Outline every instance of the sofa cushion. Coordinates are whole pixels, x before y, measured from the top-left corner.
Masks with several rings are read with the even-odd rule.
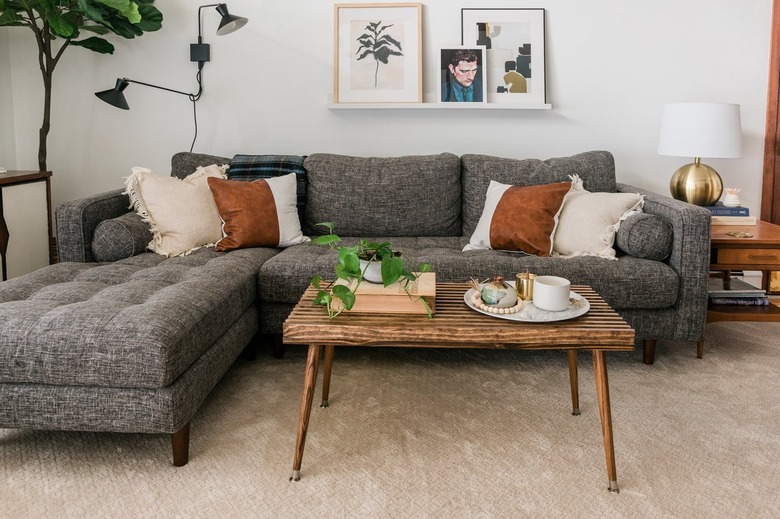
[[[445,153],[437,155],[370,158],[328,154],[310,154],[303,163],[307,171],[308,187],[306,211],[302,217],[303,232],[309,235],[319,235],[328,231],[315,227],[316,223],[328,221],[336,223],[335,232],[341,236],[456,236],[461,234],[461,179],[460,160],[456,155]],[[483,199],[487,186],[487,182],[480,193]]]
[[[592,192],[616,192],[614,159],[610,152],[604,151],[591,151],[567,157],[553,158],[546,160],[501,158],[492,156],[467,154],[461,157],[463,172],[463,235],[470,236],[474,231],[482,213],[485,199],[484,195],[491,180],[507,184],[524,186],[566,181],[570,180],[570,175],[578,175],[582,178],[584,188]]]
[[[0,383],[18,383],[129,388],[157,388],[169,386],[257,302],[257,273],[261,264],[276,253],[277,249],[253,248],[224,253],[202,248],[187,256],[168,258],[152,253],[144,253],[109,264],[83,263],[59,263],[0,284]]]
[[[527,256],[492,250],[461,252],[469,239],[464,237],[372,237],[373,240],[390,241],[394,248],[404,252],[413,266],[425,261],[431,264],[438,282],[467,282],[471,276],[486,279],[499,275],[512,280],[516,274],[528,270],[539,275],[557,275],[567,278],[574,284],[586,284],[591,286],[617,310],[624,308],[669,308],[677,302],[680,277],[670,266],[662,262],[623,256],[616,261],[609,262],[609,268],[605,270],[605,260],[587,256],[571,258]],[[325,278],[332,278],[338,254],[328,248],[308,243],[287,248],[264,263],[259,272],[259,295],[262,303],[297,303],[314,275],[318,274]],[[360,238],[344,240],[346,246],[358,242]]]
[[[107,262],[120,260],[144,252],[152,238],[152,234],[148,224],[135,212],[129,212],[121,216],[105,220],[98,224],[95,229],[92,241],[92,252],[96,262]]]
[[[488,188],[484,210],[474,233],[464,251],[468,250],[491,249],[526,253],[541,256],[550,256],[553,249],[553,240],[563,203],[572,186],[572,182],[566,182],[533,186],[509,186],[492,180]]]
[[[207,182],[209,177],[225,178],[225,167],[212,165],[205,167],[198,167],[195,172],[183,179],[155,175],[147,168],[133,168],[133,172],[126,180],[127,193],[134,208],[145,222],[149,224],[153,237],[148,246],[150,250],[165,256],[185,255],[200,247],[212,245],[222,237],[221,219]]]
[[[229,165],[230,159],[226,157],[188,152],[178,152],[171,157],[171,176],[182,179],[195,172],[198,167],[205,167],[212,164],[223,165]]]
[[[305,157],[294,155],[253,155],[237,154],[231,160],[227,175],[228,179],[248,182],[252,182],[257,180],[278,177],[294,173],[296,181],[296,203],[299,214],[303,214],[306,204],[307,182],[306,170],[303,165]]]
[[[308,241],[302,234],[296,206],[296,175],[292,173],[284,176],[247,182],[209,178],[208,183],[223,222],[223,237],[216,243],[215,250],[220,252],[249,247],[284,247]]]
[[[644,200],[641,195],[630,193],[606,193],[600,192],[592,193],[583,189],[579,178],[575,177],[572,187],[572,192],[568,195],[561,211],[553,249],[556,255],[567,256],[595,256],[607,259],[615,259],[614,239],[622,221],[629,216],[641,210]]]
[[[621,223],[616,236],[616,244],[619,249],[632,256],[660,261],[666,259],[671,253],[674,235],[671,224],[660,216],[644,213],[639,213],[631,216]]]

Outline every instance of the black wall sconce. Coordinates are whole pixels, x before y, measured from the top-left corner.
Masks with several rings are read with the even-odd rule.
[[[105,102],[120,109],[129,110],[129,106],[123,92],[131,83],[154,88],[186,96],[192,101],[195,127],[195,133],[190,150],[191,152],[197,138],[197,115],[196,104],[203,92],[202,70],[205,63],[210,61],[210,44],[203,43],[202,32],[202,9],[214,6],[221,18],[216,34],[220,36],[232,33],[245,25],[249,19],[230,14],[225,3],[209,4],[200,6],[198,10],[198,42],[190,45],[190,60],[198,63],[196,78],[198,88],[196,93],[189,93],[127,78],[117,78],[114,88],[94,93],[96,96]]]

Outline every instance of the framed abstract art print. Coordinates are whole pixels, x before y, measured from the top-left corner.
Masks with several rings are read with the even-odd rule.
[[[487,101],[491,103],[542,104],[546,103],[545,42],[545,9],[515,8],[463,8],[461,12],[462,32],[462,44],[466,46],[480,45],[486,47],[486,58],[485,77],[487,85]]]

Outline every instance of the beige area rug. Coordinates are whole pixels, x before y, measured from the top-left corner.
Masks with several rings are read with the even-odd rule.
[[[565,353],[347,348],[337,349],[329,409],[313,409],[300,482],[289,483],[305,360],[305,348],[293,347],[281,361],[263,351],[255,362],[237,361],[193,420],[190,463],[179,470],[171,466],[169,437],[156,435],[0,430],[0,516],[11,518],[233,517],[304,518],[337,517],[487,517],[772,518],[780,515],[780,324],[739,323],[709,325],[704,359],[696,360],[694,343],[659,342],[655,366],[641,364],[641,352],[608,354],[620,494],[609,494],[590,353],[579,353],[582,416],[571,416]]]

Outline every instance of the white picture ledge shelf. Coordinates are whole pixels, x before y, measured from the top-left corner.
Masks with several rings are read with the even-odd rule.
[[[330,110],[380,109],[433,109],[456,110],[548,110],[552,108],[552,104],[529,104],[497,103],[442,103],[428,100],[428,95],[425,96],[425,101],[421,103],[402,103],[398,102],[378,103],[333,103],[331,94],[327,96],[326,108]]]

